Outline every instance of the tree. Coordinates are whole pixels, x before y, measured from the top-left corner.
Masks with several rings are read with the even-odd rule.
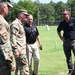
[[[60,1],[61,2],[58,2],[55,6],[55,18],[56,20],[60,20],[61,16],[61,14],[62,10],[66,9],[66,4]]]
[[[68,0],[67,3],[67,8],[70,10],[72,17],[75,17],[75,3],[74,5],[75,1],[75,0]]]
[[[55,13],[54,7],[54,3],[53,2],[47,3],[49,4],[43,3],[45,4],[38,2],[40,1],[36,2],[35,3],[39,9],[39,19],[42,21],[50,21],[48,22],[52,21],[51,22],[55,21],[54,16],[54,11]]]
[[[39,2],[39,0],[37,0],[34,2],[31,1],[33,0],[19,0],[19,2],[17,3],[12,3],[13,7],[9,13],[10,14],[6,17],[7,19],[7,20],[11,21],[15,19],[18,15],[19,8],[20,9],[24,9],[28,11],[28,13],[33,15],[34,16],[34,20],[37,21],[39,17],[40,22],[41,21],[47,21],[52,23],[56,21],[61,19],[61,13],[63,9],[71,7],[70,8],[71,12],[72,12],[72,16],[74,16],[75,15],[74,11],[75,12],[74,8],[75,9],[74,1],[75,2],[74,0],[70,1],[72,0],[68,0],[67,6],[66,8],[66,3],[61,2],[61,1],[57,3],[55,3],[52,1],[51,1],[48,3],[46,4],[45,2],[44,4]]]
[[[37,13],[36,9],[36,5],[30,0],[21,0],[17,3],[13,3],[12,6],[13,4],[13,8],[11,9],[11,13],[7,16],[10,16],[11,21],[15,19],[18,15],[18,11],[21,9],[24,9],[28,11],[28,13],[33,15],[35,19],[36,17],[36,11]],[[8,20],[8,17],[7,18]]]

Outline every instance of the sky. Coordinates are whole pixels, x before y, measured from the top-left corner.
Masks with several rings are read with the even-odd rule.
[[[42,3],[50,3],[48,2],[52,1],[56,3],[60,1],[64,2],[65,3],[68,1],[66,0],[38,0]],[[33,0],[31,1],[35,1],[37,0]]]
[[[39,0],[41,4],[42,3],[50,3],[48,2],[52,1],[56,3],[60,1],[64,2],[65,3],[68,1],[66,0]],[[13,2],[17,3],[19,0],[10,0]],[[37,0],[33,0],[31,1],[35,1]]]

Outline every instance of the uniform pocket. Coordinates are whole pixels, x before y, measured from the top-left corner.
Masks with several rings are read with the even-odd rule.
[[[8,36],[6,32],[5,32],[1,34],[0,35],[0,42],[1,44],[5,44],[8,38]]]
[[[19,57],[20,61],[21,66],[22,65],[26,65],[27,63],[27,59],[25,55],[20,55],[20,59]]]

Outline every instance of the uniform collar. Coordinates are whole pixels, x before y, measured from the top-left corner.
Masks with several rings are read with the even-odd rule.
[[[22,24],[22,23],[17,17],[16,20],[20,23],[18,24]]]

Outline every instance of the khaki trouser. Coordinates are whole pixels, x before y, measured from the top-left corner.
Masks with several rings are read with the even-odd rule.
[[[37,43],[33,43],[35,44],[27,44],[27,55],[29,66],[30,75],[32,72],[32,58],[33,56],[34,64],[34,71],[33,69],[34,73],[34,74],[38,75],[39,63],[40,58],[39,51]]]
[[[15,75],[29,75],[29,68],[27,58],[25,54],[24,54],[20,55],[20,57],[14,59],[16,59],[16,70]]]
[[[0,68],[0,75],[11,75],[11,71],[8,67],[4,66],[3,66],[1,67]]]

